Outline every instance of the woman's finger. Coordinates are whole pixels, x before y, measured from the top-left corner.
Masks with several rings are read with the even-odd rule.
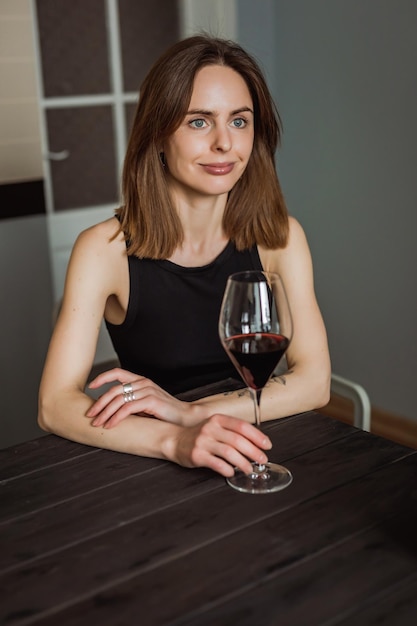
[[[141,378],[136,374],[120,368],[114,368],[104,372],[100,374],[90,382],[88,386],[93,389],[97,388],[105,384],[113,382],[120,382],[121,384],[125,383],[132,382]]]
[[[213,453],[224,458],[232,464],[239,466],[238,460],[243,457],[252,461],[263,464],[267,462],[268,458],[264,451],[245,438],[240,436],[236,437],[225,434],[221,442],[218,442],[216,447],[213,449]]]
[[[115,382],[115,374],[112,373],[116,371],[117,380],[120,384],[115,384],[98,398],[86,413],[87,417],[96,417],[104,410],[107,405],[113,401],[116,397],[121,396],[125,399],[129,397],[126,390],[127,385],[129,385],[129,393],[134,393],[139,390],[144,383],[154,384],[144,377],[140,377],[124,370],[115,369],[104,373],[92,381],[91,388],[99,387],[108,382]],[[131,380],[126,380],[128,378]]]
[[[115,416],[119,414],[119,412],[125,408],[125,403],[122,396],[118,394],[112,401],[108,402],[104,408],[96,415],[88,413],[87,414],[88,417],[94,417],[92,424],[94,426],[103,426],[111,419]],[[132,407],[126,407],[127,415],[132,413]]]
[[[226,478],[233,476],[235,471],[234,466],[223,459],[223,458],[207,453],[201,456],[201,461],[198,465],[198,467],[205,467],[212,470],[217,473]]]
[[[87,414],[88,417],[94,417],[93,426],[101,426],[105,425],[106,428],[113,428],[128,416],[134,414],[138,415],[143,414],[176,423],[180,420],[184,411],[184,403],[162,392],[157,387],[148,389],[138,390],[133,386],[131,394],[121,394],[114,396],[108,397],[105,403],[101,404],[97,403]]]
[[[116,384],[107,391],[96,400],[86,413],[87,417],[93,417],[98,416],[113,400],[123,398],[123,389],[121,385]]]
[[[234,446],[239,441],[238,436],[253,443],[257,447],[267,450],[272,448],[272,443],[268,437],[263,432],[253,425],[245,421],[235,417],[217,414],[208,419],[205,424],[207,428],[213,427],[222,429],[230,435],[228,441]]]
[[[236,449],[226,444],[220,444],[216,449],[217,454],[213,454],[216,458],[220,458],[227,462],[230,467],[238,469],[247,474],[252,471],[252,465],[250,460],[243,454]],[[254,454],[254,456],[259,458],[258,462],[263,463],[267,463],[267,456],[258,450]],[[253,457],[248,457],[254,460]]]
[[[181,464],[194,467],[207,467],[225,476],[232,476],[236,467],[245,473],[250,473],[252,469],[251,462],[266,463],[268,459],[261,447],[255,444],[251,439],[257,440],[266,448],[270,447],[270,440],[249,424],[239,424],[240,420],[226,416],[216,415],[196,427],[183,430],[183,443],[179,442],[179,450]],[[243,433],[247,434],[252,438],[248,439]]]
[[[263,464],[267,462],[268,458],[265,452],[243,436],[224,429],[221,429],[215,438],[207,438],[207,443],[204,444],[212,455],[222,458],[229,463],[232,467],[236,467],[245,473],[249,473],[252,470],[251,461]]]

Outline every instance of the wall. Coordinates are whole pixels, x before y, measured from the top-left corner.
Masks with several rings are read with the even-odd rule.
[[[299,218],[307,232],[314,258],[317,292],[328,328],[334,371],[360,381],[368,390],[374,405],[416,419],[413,390],[417,361],[416,323],[417,293],[415,277],[417,217],[413,151],[416,135],[415,26],[417,10],[414,0],[380,0],[371,4],[359,1],[285,0],[236,0],[239,40],[255,54],[263,65],[284,121],[284,145],[278,156],[279,172],[291,212]],[[43,200],[37,184],[41,175],[41,165],[29,0],[0,0],[0,213],[13,212],[0,222],[0,284],[1,288],[0,359],[0,447],[39,434],[35,421],[37,385],[50,331],[51,294]],[[14,190],[35,189],[36,201],[2,202],[1,188]],[[35,205],[33,216],[22,217]]]
[[[416,76],[417,40],[415,32],[417,5],[413,0],[380,0],[376,2],[311,0],[278,0],[274,4],[275,95],[284,124],[284,144],[278,158],[278,166],[290,212],[299,218],[307,232],[315,264],[316,288],[328,330],[334,372],[357,380],[367,388],[374,406],[417,420],[415,404],[415,381],[417,366],[417,283],[415,275],[417,264],[417,187],[415,181],[415,147],[417,136],[417,85]]]
[[[43,193],[41,148],[38,115],[32,25],[29,0],[1,0],[0,5],[0,291],[1,295],[0,334],[0,448],[42,434],[36,423],[37,390],[51,327],[51,296],[45,208]]]
[[[276,29],[276,0],[262,0],[262,2],[255,2],[252,0],[236,0],[236,9],[238,16],[237,38],[240,44],[254,56],[261,67],[267,80],[271,92],[275,94],[277,90],[277,75],[276,68],[277,62],[275,49]]]
[[[39,126],[33,37],[30,7],[30,0],[1,0],[0,5],[0,171],[0,183],[24,180],[32,180],[42,178],[41,145]]]
[[[36,422],[38,385],[49,339],[51,324],[51,298],[47,236],[44,219],[38,216],[0,222],[0,280],[2,297],[0,335],[0,384],[1,388],[0,401],[0,448],[33,438],[43,434]]]

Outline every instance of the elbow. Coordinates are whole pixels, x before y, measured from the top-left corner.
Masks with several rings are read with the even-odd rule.
[[[317,409],[321,408],[325,406],[329,403],[330,399],[331,389],[331,377],[330,373],[322,377],[318,380],[315,386],[315,408]]]
[[[304,384],[303,388],[306,392],[307,410],[317,410],[327,405],[330,401],[331,389],[331,373],[330,368],[314,366],[314,369],[310,369],[306,381],[308,380],[308,384]]]
[[[329,402],[330,400],[330,390],[326,391],[324,389],[322,393],[318,395],[317,401],[315,404],[315,408],[318,409],[325,407]]]
[[[49,427],[44,414],[39,411],[38,414],[37,419],[37,423],[40,428],[44,431],[48,433],[52,433],[52,429]]]
[[[53,421],[52,417],[54,413],[51,409],[47,400],[41,393],[39,396],[37,422],[39,427],[44,431],[49,433],[54,432]]]

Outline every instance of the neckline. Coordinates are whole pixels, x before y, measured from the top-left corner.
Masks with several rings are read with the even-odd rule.
[[[157,260],[156,263],[163,268],[169,271],[177,273],[195,273],[207,271],[225,261],[232,252],[234,248],[234,244],[229,240],[221,252],[217,256],[214,260],[207,264],[202,266],[194,266],[190,267],[186,266],[182,266],[168,260]]]

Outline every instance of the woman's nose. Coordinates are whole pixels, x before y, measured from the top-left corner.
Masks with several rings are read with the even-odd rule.
[[[218,126],[215,130],[215,134],[214,138],[213,147],[216,151],[226,152],[231,149],[231,139],[229,131],[226,127]]]

